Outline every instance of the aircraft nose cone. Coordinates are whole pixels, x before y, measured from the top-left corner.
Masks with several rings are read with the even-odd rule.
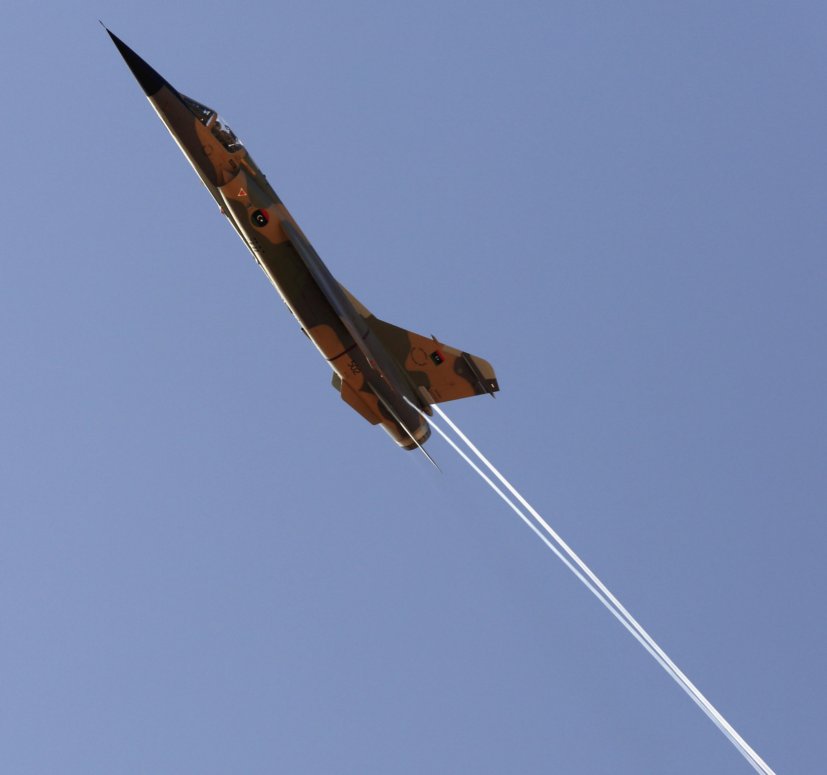
[[[168,85],[165,79],[161,76],[139,56],[108,29],[104,26],[107,32],[148,97],[159,91],[162,86]]]

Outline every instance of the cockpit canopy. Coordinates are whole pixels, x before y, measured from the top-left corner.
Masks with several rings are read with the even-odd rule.
[[[182,94],[181,96],[188,108],[199,121],[211,130],[213,135],[229,153],[233,153],[242,149],[243,145],[229,126],[215,111]]]

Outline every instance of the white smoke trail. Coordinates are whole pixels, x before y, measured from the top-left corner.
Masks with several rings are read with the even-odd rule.
[[[507,496],[466,454],[432,419],[427,418],[432,427],[520,518],[532,531],[600,601],[653,657],[674,679],[678,680],[672,671],[645,641],[623,617],[620,613],[606,598],[560,551],[539,529]],[[697,701],[687,688],[680,684],[693,700]]]
[[[773,771],[686,676],[591,570],[539,514],[439,407],[434,404],[433,408],[469,448],[526,509],[558,544],[579,569],[579,571],[539,531],[471,460],[453,442],[448,436],[431,421],[433,427],[521,517],[544,542],[613,614],[704,712],[756,770],[763,775],[776,775]]]

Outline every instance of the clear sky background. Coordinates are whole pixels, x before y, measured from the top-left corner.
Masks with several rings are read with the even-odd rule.
[[[380,317],[487,357],[496,366],[503,392],[445,408],[537,506],[747,740],[780,773],[821,773],[827,750],[824,732],[827,434],[827,154],[827,5],[817,3],[164,2],[18,4],[4,10],[0,39],[4,115],[0,310],[0,760],[6,773],[584,773],[747,773],[750,766],[642,649],[436,436],[429,446],[443,474],[363,421],[330,388],[330,374],[171,140],[97,20],[101,18],[178,89],[219,110],[245,143],[338,279]]]

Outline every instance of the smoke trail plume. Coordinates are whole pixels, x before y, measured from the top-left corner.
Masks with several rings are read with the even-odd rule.
[[[482,453],[450,418],[436,404],[432,407],[469,449],[538,523],[533,523],[505,494],[458,446],[450,437],[429,418],[431,425],[461,457],[554,553],[579,580],[587,587],[715,724],[760,775],[775,775],[775,773],[678,667],[582,560],[551,527],[548,523]],[[552,540],[539,531],[538,524]]]

